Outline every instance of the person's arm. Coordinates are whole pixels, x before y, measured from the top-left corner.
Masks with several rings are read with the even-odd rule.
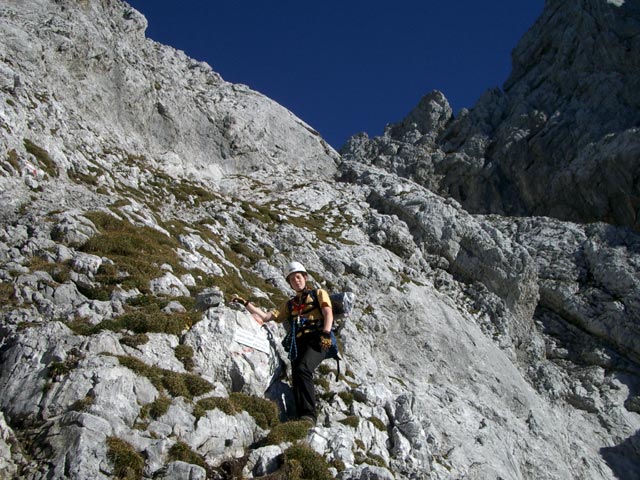
[[[240,303],[246,308],[248,312],[252,314],[258,323],[262,324],[272,320],[274,316],[272,312],[265,312],[260,308],[254,305],[249,301],[246,300],[241,297],[234,295],[231,301],[235,303]]]
[[[333,312],[330,300],[327,293],[321,290],[319,293],[321,305],[319,306],[323,316],[323,327],[320,339],[320,347],[323,352],[328,351],[332,345],[332,340],[331,333],[333,325]]]
[[[333,325],[333,312],[331,307],[324,304],[321,308],[324,321],[323,324],[323,333],[330,333],[332,329]]]
[[[248,300],[244,307],[258,320],[259,319],[258,323],[265,323],[273,319],[273,313],[264,311],[260,308],[254,305]]]

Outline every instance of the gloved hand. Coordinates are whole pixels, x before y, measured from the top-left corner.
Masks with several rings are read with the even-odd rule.
[[[247,300],[235,294],[234,294],[231,299],[230,302],[233,303],[238,303],[246,307],[246,306],[248,302]]]
[[[323,352],[324,352],[328,351],[331,347],[332,345],[331,334],[326,332],[322,332],[320,339],[320,347]]]

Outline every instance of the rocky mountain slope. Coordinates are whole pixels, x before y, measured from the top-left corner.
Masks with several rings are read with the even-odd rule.
[[[439,193],[456,199],[470,212],[520,216],[541,215],[579,222],[600,221],[640,229],[640,215],[640,85],[638,75],[640,64],[640,5],[635,1],[582,0],[575,2],[547,0],[543,13],[512,53],[513,70],[503,89],[488,90],[471,111],[464,111],[455,119],[444,95],[435,92],[427,96],[403,122],[388,127],[382,137],[370,139],[365,136],[354,137],[341,153],[346,157],[355,157],[394,171]]]
[[[121,0],[6,0],[0,7],[0,202],[0,478],[141,478],[540,479],[632,479],[640,475],[640,365],[640,240],[629,212],[636,208],[637,172],[634,90],[633,42],[637,41],[637,3],[616,1],[547,2],[543,15],[514,52],[514,71],[503,92],[489,92],[475,108],[453,120],[445,96],[435,91],[381,138],[354,137],[338,156],[313,129],[264,95],[225,81],[207,65],[143,37],[147,20]],[[281,326],[260,327],[244,310],[227,302],[237,292],[269,309],[290,294],[280,270],[292,258],[305,263],[316,283],[332,291],[354,291],[358,304],[340,333],[344,360],[340,377],[333,362],[324,363],[315,381],[321,398],[321,419],[312,430],[293,420]],[[621,78],[615,101],[628,106],[622,115],[609,117],[602,85],[587,93],[564,83],[581,57],[574,40],[577,30],[586,39],[606,37],[612,77]],[[569,164],[586,176],[593,159],[608,164],[598,185],[566,180],[552,185],[542,173],[562,173]],[[580,216],[575,190],[609,207],[583,207],[595,218]],[[531,122],[544,117],[534,133],[512,122]],[[523,195],[543,181],[547,196]],[[615,175],[632,178],[615,190],[609,183]],[[570,103],[576,109],[571,121],[561,116]],[[562,132],[582,139],[562,142]],[[567,218],[598,223],[570,223]]]

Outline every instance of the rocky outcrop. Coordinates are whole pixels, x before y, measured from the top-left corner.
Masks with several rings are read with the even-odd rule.
[[[175,177],[217,180],[225,173],[238,173],[264,168],[283,171],[292,167],[304,170],[311,164],[334,171],[337,155],[314,130],[276,103],[244,86],[227,83],[206,64],[187,57],[184,53],[145,39],[146,18],[125,3],[117,0],[103,2],[49,1],[24,2],[10,0],[3,5],[0,83],[9,101],[3,105],[4,148],[14,156],[7,167],[15,174],[31,174],[34,182],[43,175],[82,178],[92,177],[95,186],[113,186],[115,175],[122,175],[126,185],[136,188],[136,163],[140,160]],[[15,17],[21,18],[20,26],[15,24]]]
[[[482,159],[487,150],[478,136],[471,136],[452,151],[441,150],[442,140],[461,127],[475,133],[498,119],[470,121],[484,106],[453,122],[445,96],[429,93],[409,116],[378,139],[355,136],[342,160],[311,129],[280,106],[245,87],[226,83],[206,65],[144,38],[145,19],[123,2],[7,1],[0,10],[2,131],[0,260],[0,475],[33,480],[57,478],[291,478],[390,479],[515,478],[636,478],[640,472],[640,370],[638,360],[639,239],[635,231],[605,223],[582,225],[545,217],[511,217],[475,214],[439,189],[456,168],[462,185],[467,173],[453,158]],[[280,269],[292,258],[305,264],[316,286],[356,293],[356,307],[341,329],[342,375],[337,377],[333,362],[324,362],[316,376],[321,418],[314,428],[296,423],[288,375],[289,362],[280,344],[285,329],[275,324],[261,327],[244,309],[228,301],[237,292],[266,309],[279,305],[290,293]],[[500,206],[506,190],[482,193]]]
[[[542,15],[513,51],[513,72],[502,88],[488,91],[470,111],[463,110],[456,119],[445,114],[451,110],[442,94],[436,92],[424,98],[417,108],[401,124],[389,126],[382,137],[370,139],[361,135],[350,140],[341,151],[344,156],[367,161],[375,165],[386,164],[399,174],[415,180],[437,193],[455,198],[470,212],[515,215],[542,215],[579,222],[602,221],[638,229],[638,190],[640,141],[638,84],[640,13],[635,2],[595,0],[576,2],[548,1]]]

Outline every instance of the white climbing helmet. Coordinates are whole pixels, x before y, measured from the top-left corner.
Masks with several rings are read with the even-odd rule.
[[[288,280],[289,276],[293,273],[301,272],[306,274],[307,272],[304,266],[299,262],[293,261],[288,264],[284,270],[284,275],[287,280]]]

